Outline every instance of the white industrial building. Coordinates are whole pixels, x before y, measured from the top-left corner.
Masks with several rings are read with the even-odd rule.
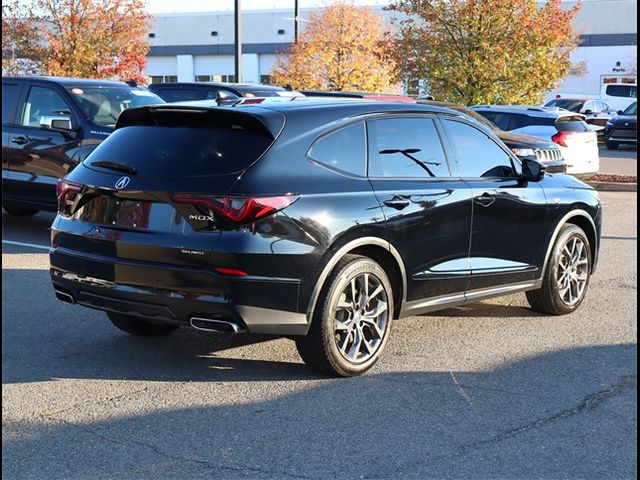
[[[153,82],[182,81],[234,81],[234,16],[232,11],[218,12],[156,14],[150,36],[151,47],[146,72]],[[574,62],[584,62],[586,73],[581,77],[569,76],[560,86],[557,91],[598,95],[602,83],[618,82],[635,83],[637,62],[637,0],[583,0],[582,8],[575,22],[575,27],[580,34],[582,43],[572,56]],[[292,9],[254,10],[242,12],[242,42],[243,46],[242,81],[250,83],[268,83],[269,71],[278,53],[286,52],[294,40],[294,13]],[[392,13],[373,6],[390,22]],[[311,9],[300,9],[300,18],[306,18]],[[576,0],[564,1],[567,8],[575,4]],[[304,30],[304,21],[300,21],[299,28]]]

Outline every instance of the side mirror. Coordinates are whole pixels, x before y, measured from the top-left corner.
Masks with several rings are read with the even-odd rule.
[[[522,182],[526,184],[528,182],[537,182],[543,179],[546,171],[546,166],[539,162],[535,160],[528,158],[521,158],[522,166],[522,172],[520,177]]]
[[[619,110],[618,109],[617,114],[622,114],[623,112],[623,110]]]
[[[593,111],[590,109],[588,109],[584,111],[583,114],[588,115],[593,114]]]
[[[72,123],[70,118],[65,116],[42,116],[40,120],[40,127],[43,128],[72,131]]]

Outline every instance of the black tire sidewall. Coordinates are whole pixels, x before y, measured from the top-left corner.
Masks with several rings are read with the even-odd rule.
[[[332,278],[322,303],[322,308],[317,319],[322,322],[322,342],[328,360],[333,370],[341,376],[352,376],[366,372],[377,362],[385,348],[390,334],[394,308],[392,287],[387,275],[380,265],[374,261],[366,258],[361,258],[351,262],[345,266]],[[387,326],[380,345],[372,357],[363,363],[355,364],[350,362],[342,356],[334,339],[334,327],[333,308],[348,282],[353,278],[364,273],[368,273],[376,277],[381,283],[387,296],[388,312]]]
[[[552,252],[551,262],[545,280],[548,282],[549,292],[551,296],[551,301],[555,309],[560,313],[570,313],[576,310],[581,304],[586,296],[591,276],[592,262],[591,246],[587,236],[581,228],[572,224],[568,224],[563,227],[557,239]],[[588,266],[587,271],[587,278],[585,287],[581,297],[578,302],[573,305],[568,305],[562,301],[557,283],[557,276],[561,251],[564,246],[570,238],[577,235],[583,241],[587,251]]]

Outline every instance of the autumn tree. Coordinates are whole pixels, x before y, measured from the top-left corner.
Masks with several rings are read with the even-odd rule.
[[[577,45],[578,37],[572,28],[572,22],[580,7],[580,2],[568,10],[562,9],[562,0],[549,0],[539,7],[537,0],[397,0],[387,8],[406,15],[396,22],[399,37],[395,54],[403,76],[409,79],[423,79],[432,95],[439,99],[465,104],[491,103],[536,104],[542,102],[545,91],[555,88],[571,69],[570,54]]]
[[[51,75],[90,78],[112,78],[144,80],[143,72],[149,47],[147,40],[150,16],[146,13],[144,0],[32,0],[28,3],[14,0],[3,4],[3,73],[10,67],[15,70],[17,59],[37,64],[43,72]],[[12,54],[5,63],[6,53]],[[5,28],[9,34],[5,41]]]
[[[270,73],[275,84],[289,84],[298,89],[342,90],[380,92],[391,92],[396,90],[395,67],[386,37],[385,27],[381,16],[368,7],[357,7],[348,2],[338,2],[331,6],[309,15],[304,31],[299,35],[297,43],[293,45],[291,51],[278,57]]]

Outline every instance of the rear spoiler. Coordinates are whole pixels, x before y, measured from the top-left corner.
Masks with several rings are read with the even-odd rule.
[[[282,113],[271,110],[261,110],[259,115],[247,110],[243,111],[229,108],[216,108],[174,104],[160,104],[130,108],[123,111],[118,118],[115,129],[133,126],[164,126],[202,128],[234,128],[258,131],[263,131],[273,138],[277,137],[284,127],[285,118]]]

